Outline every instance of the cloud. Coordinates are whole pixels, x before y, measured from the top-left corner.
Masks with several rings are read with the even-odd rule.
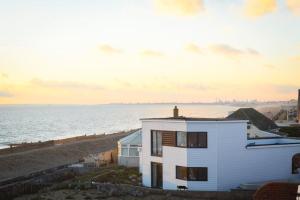
[[[8,78],[8,75],[5,73],[0,73],[0,77],[2,78],[6,78],[4,79]]]
[[[247,0],[245,6],[245,13],[247,16],[254,17],[262,16],[271,12],[273,12],[276,10],[277,6],[276,0]],[[294,0],[297,1],[299,0]]]
[[[154,0],[154,5],[157,11],[161,13],[183,16],[190,16],[195,15],[204,10],[203,0]]]
[[[297,15],[300,15],[300,1],[298,0],[286,0],[287,6],[290,11]]]
[[[69,81],[47,81],[39,79],[32,79],[30,82],[31,84],[42,87],[57,88],[74,89],[80,89],[97,90],[101,90],[105,88],[103,87],[98,85],[86,84],[77,82]]]
[[[274,65],[268,64],[266,64],[263,66],[269,69],[275,69],[276,67]]]
[[[178,86],[181,89],[197,90],[199,91],[200,90],[202,91],[216,89],[212,87],[210,87],[210,86],[199,83],[185,83],[187,84],[182,84]]]
[[[209,49],[214,52],[220,54],[222,54],[226,56],[235,56],[248,55],[252,55],[257,56],[261,54],[257,51],[253,49],[249,48],[245,50],[238,49],[229,45],[225,44],[216,44],[214,45],[209,46]]]
[[[192,43],[191,43],[187,45],[186,44],[185,50],[192,53],[202,53],[201,48],[198,46]]]
[[[0,71],[0,80],[4,80],[8,79],[8,75],[5,73],[1,73]]]
[[[3,97],[9,97],[7,98],[12,97],[14,96],[10,93],[6,91],[0,91],[0,98]]]
[[[141,52],[141,55],[145,56],[154,57],[160,57],[164,56],[164,54],[158,51],[150,50],[145,50]]]
[[[217,45],[212,45],[209,47],[213,52],[226,55],[233,56],[238,56],[244,53],[242,50],[235,48],[225,44],[215,44]]]
[[[109,45],[105,44],[103,45],[99,45],[99,47],[98,47],[101,52],[109,54],[121,53],[122,51],[121,49],[115,48]]]
[[[246,54],[247,53],[251,55],[259,56],[260,54],[257,50],[249,48],[246,50]]]

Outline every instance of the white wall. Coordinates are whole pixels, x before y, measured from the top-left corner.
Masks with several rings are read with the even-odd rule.
[[[151,156],[151,130],[156,130],[179,131],[186,131],[186,123],[183,121],[176,121],[172,120],[168,121],[167,120],[159,121],[154,121],[148,120],[150,121],[142,121],[142,150],[141,154],[142,164],[141,171],[143,175],[142,177],[142,181],[144,186],[151,187],[151,162],[155,162],[164,163],[162,159],[167,159],[166,161],[166,166],[163,165],[163,181],[166,180],[166,183],[163,183],[163,187],[164,189],[173,187],[169,184],[167,184],[168,180],[170,180],[170,177],[169,177],[164,174],[168,174],[168,169],[169,165],[167,163],[169,163],[168,159],[174,159],[174,155],[167,155],[171,153],[165,148],[167,147],[163,147],[163,155],[164,156],[160,157]],[[182,157],[176,157],[176,159],[180,160],[185,159]]]
[[[156,162],[163,163],[163,189],[177,189],[177,185],[186,185],[191,190],[202,190],[206,191],[213,190],[228,190],[235,188],[244,183],[265,181],[277,179],[283,179],[300,177],[291,173],[292,156],[297,153],[300,153],[300,145],[296,146],[278,146],[250,147],[246,148],[247,144],[252,141],[247,139],[247,121],[207,122],[198,122],[192,121],[188,122],[182,121],[168,120],[154,121],[151,120],[147,121],[142,121],[142,136],[141,171],[143,175],[143,185],[151,187],[151,162]],[[151,156],[151,148],[150,143],[151,130],[184,131],[204,131],[208,133],[208,149],[193,149],[163,146],[163,157],[157,157]],[[186,181],[176,179],[176,165],[192,167],[208,167],[208,181]],[[261,143],[265,140],[261,140]]]
[[[218,190],[229,190],[238,186],[243,183],[260,182],[272,180],[285,179],[299,177],[299,175],[291,175],[292,157],[295,153],[300,152],[300,145],[296,146],[276,146],[278,145],[260,147],[246,148],[247,141],[246,134],[241,134],[246,132],[246,125],[235,130],[229,131],[225,134],[219,134],[218,143]]]
[[[217,123],[211,122],[188,122],[187,131],[194,132],[207,132],[207,148],[188,148],[187,151],[187,167],[208,167],[208,181],[188,181],[188,190],[194,190],[213,191],[217,190],[217,141],[218,133],[219,131]]]
[[[187,186],[187,181],[178,179],[176,179],[176,166],[187,166],[187,149],[185,148],[163,146],[163,188],[165,189],[176,190],[178,185]]]

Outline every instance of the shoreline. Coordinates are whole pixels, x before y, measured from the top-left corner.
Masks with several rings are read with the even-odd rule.
[[[53,146],[57,145],[66,144],[73,142],[77,142],[87,140],[95,139],[100,138],[109,134],[103,133],[103,134],[83,135],[76,136],[72,137],[65,137],[67,138],[49,140],[34,142],[33,142],[11,143],[7,144],[5,148],[0,148],[0,155],[1,155],[7,152],[8,153],[16,152],[17,151],[21,151],[47,147],[49,146]],[[125,132],[127,131],[123,131],[121,132]]]
[[[105,133],[107,132],[99,133],[81,134],[68,135],[51,138],[44,140],[34,141],[36,140],[20,142],[14,142],[16,143],[10,142],[0,143],[0,154],[1,156],[1,151],[4,150],[10,149],[10,146],[13,145],[14,147],[12,148],[16,148],[18,146],[22,146],[40,144],[46,143],[52,141],[54,141],[56,144],[66,142],[66,144],[68,140],[75,140],[77,139],[78,141],[86,139],[98,137],[106,135],[113,134],[121,132],[129,132],[137,129],[139,128],[133,128],[135,129],[130,129],[122,130],[111,132]]]
[[[2,154],[0,154],[0,180],[10,179],[29,174],[39,171],[48,169],[63,165],[77,162],[84,157],[89,155],[103,152],[117,148],[117,141],[131,133],[133,130],[129,131],[124,131],[118,132],[111,134],[101,135],[97,135],[93,137],[82,137],[79,139],[70,138],[57,141],[57,145],[49,145],[49,144],[26,149],[15,147],[11,149],[17,148],[14,151],[10,152],[8,148],[4,153],[2,149]]]

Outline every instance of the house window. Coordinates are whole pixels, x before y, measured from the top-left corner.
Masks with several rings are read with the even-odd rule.
[[[129,156],[139,156],[138,148],[136,147],[130,147],[129,150]]]
[[[177,146],[180,147],[186,147],[187,145],[187,133],[185,132],[177,132],[177,138],[176,136],[177,140],[176,138],[177,142]]]
[[[208,179],[208,175],[207,177],[208,171],[207,167],[188,167],[176,166],[176,179],[178,179],[190,181],[207,181]]]
[[[176,166],[176,179],[187,180],[187,169],[186,167]]]
[[[122,145],[121,150],[121,155],[124,156],[128,156],[128,149],[127,145]]]
[[[207,167],[189,167],[188,170],[188,180],[191,181],[207,181]]]
[[[197,133],[197,144],[196,148],[207,148],[207,133],[205,132],[199,132],[201,133]]]
[[[151,131],[151,155],[154,156],[160,156],[161,158],[162,154],[162,132],[160,131]]]
[[[197,148],[207,148],[207,132],[177,132],[177,146],[180,147]]]

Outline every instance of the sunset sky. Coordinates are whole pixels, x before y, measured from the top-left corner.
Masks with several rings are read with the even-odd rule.
[[[8,0],[0,0],[0,104],[83,104],[153,102],[211,102],[217,99],[230,100],[234,99],[239,100],[255,99],[263,101],[268,100],[288,100],[297,97],[297,90],[300,86],[300,0],[95,0]]]

